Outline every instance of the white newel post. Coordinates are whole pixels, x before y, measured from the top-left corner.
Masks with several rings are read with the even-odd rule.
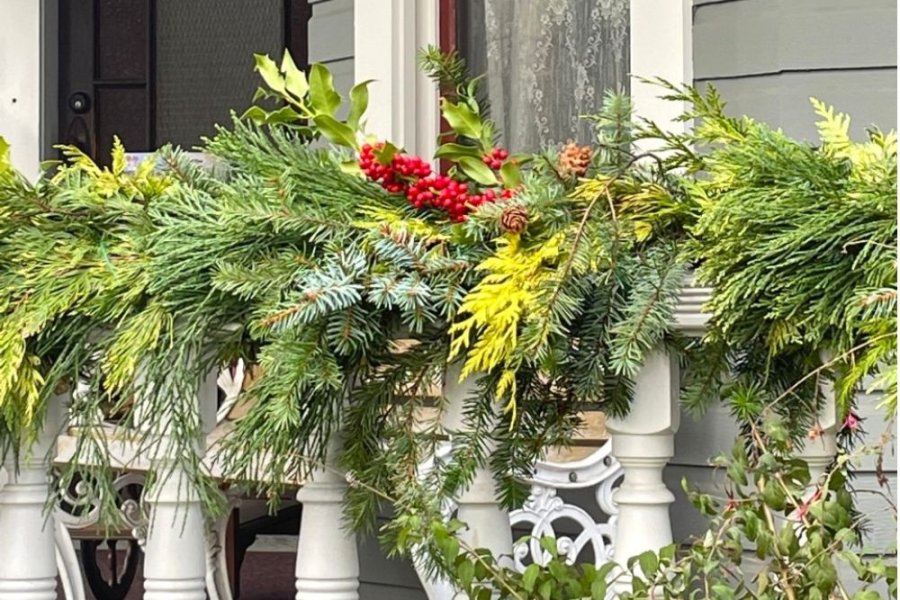
[[[494,479],[488,467],[479,467],[470,487],[462,492],[458,499],[458,519],[467,524],[467,529],[460,533],[460,537],[465,543],[475,548],[485,548],[491,550],[495,557],[512,556],[513,544],[509,512],[501,508],[496,499]],[[474,393],[476,389],[475,377],[459,382],[460,365],[456,364],[447,369],[444,384],[444,395],[448,402],[444,424],[449,432],[460,431],[465,425],[463,415],[463,404],[466,397]]]
[[[186,472],[167,455],[155,456],[152,463],[158,478],[142,501],[149,509],[149,520],[144,553],[145,600],[206,600],[206,549],[207,527],[202,505],[195,484]],[[217,390],[214,373],[198,389],[197,406],[203,416],[202,421],[208,423],[209,406],[214,414]],[[163,453],[167,450],[168,445],[165,440],[158,445]],[[202,452],[202,440],[198,440],[198,452]]]
[[[680,414],[678,399],[679,386],[677,359],[659,347],[650,353],[636,378],[633,403],[629,414],[623,418],[608,418],[606,426],[611,436],[612,452],[624,470],[624,479],[614,498],[619,510],[617,529],[614,545],[614,560],[624,568],[629,558],[649,550],[656,551],[673,542],[669,505],[676,499],[663,480],[663,470],[674,454],[674,435],[678,429]],[[616,582],[620,589],[630,586],[624,579]]]
[[[14,457],[9,456],[5,462],[7,482],[0,489],[0,600],[55,600],[57,596],[57,568],[55,550],[55,532],[52,514],[46,513],[47,501],[51,494],[50,468],[52,455],[68,396],[59,395],[49,399],[43,429],[36,443],[29,449],[22,449],[17,469]]]
[[[297,499],[302,505],[302,512],[296,563],[296,600],[359,600],[359,562],[356,536],[346,525],[343,515],[343,502],[348,483],[337,468],[337,459],[342,447],[340,439],[336,438],[330,443],[325,467],[317,467],[297,495]]]

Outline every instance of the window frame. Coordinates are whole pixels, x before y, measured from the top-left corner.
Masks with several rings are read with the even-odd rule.
[[[436,87],[418,71],[415,59],[416,50],[427,44],[438,44],[445,49],[456,49],[458,36],[458,0],[354,0],[355,81],[375,80],[370,89],[369,130],[377,136],[400,142],[407,150],[431,157],[437,135],[441,132]],[[660,100],[660,88],[643,80],[659,77],[674,83],[693,83],[692,22],[692,0],[630,0],[630,54],[631,94],[637,116],[652,120],[670,131],[682,131],[690,125],[674,120],[686,107],[675,102]]]

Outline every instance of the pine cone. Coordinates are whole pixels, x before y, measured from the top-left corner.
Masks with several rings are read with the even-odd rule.
[[[562,149],[559,155],[558,164],[559,173],[564,177],[574,176],[581,177],[585,175],[590,164],[591,156],[591,148],[588,146],[579,146],[570,140]]]
[[[528,211],[523,205],[511,205],[504,208],[500,216],[500,226],[503,231],[511,233],[520,233],[524,231],[528,224]]]

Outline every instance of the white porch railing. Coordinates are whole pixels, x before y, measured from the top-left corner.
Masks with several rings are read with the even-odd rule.
[[[493,501],[493,482],[486,472],[477,475],[474,485],[458,498],[458,517],[469,524],[468,542],[508,556],[515,568],[522,569],[529,563],[546,561],[546,555],[537,542],[513,542],[511,528],[524,529],[537,538],[555,536],[559,550],[575,561],[588,548],[597,566],[612,560],[622,565],[630,557],[647,550],[656,550],[673,541],[668,506],[675,498],[662,481],[663,470],[673,454],[679,414],[677,360],[660,349],[650,355],[636,381],[634,403],[628,417],[605,422],[612,440],[588,457],[572,463],[539,463],[534,474],[529,499],[521,509],[506,514]],[[59,396],[52,401],[43,435],[35,446],[21,451],[18,472],[10,460],[0,478],[0,600],[55,600],[57,573],[67,600],[84,600],[84,587],[70,532],[93,525],[99,516],[95,510],[80,510],[77,517],[60,510],[48,515],[44,508],[51,492],[49,451],[57,441],[59,461],[71,457],[73,439],[64,435],[57,440],[66,399]],[[143,498],[150,508],[151,522],[148,530],[136,500],[123,497],[120,506],[146,553],[146,599],[195,599],[231,600],[224,560],[224,521],[206,523],[196,500],[175,474],[152,498]],[[344,529],[342,501],[347,482],[330,471],[321,470],[302,488],[297,498],[304,506],[296,566],[297,600],[354,600],[358,599],[359,561],[355,537]],[[676,313],[676,327],[692,335],[703,331],[705,320],[699,309],[707,297],[706,290],[687,288]],[[802,450],[814,473],[823,468],[834,454],[834,408],[822,418],[823,435]],[[110,443],[114,463],[128,464],[131,471],[119,480],[120,487],[144,484],[139,472],[149,459],[135,456],[126,444]],[[450,403],[448,429],[458,428],[463,423],[452,407],[458,407],[467,390],[450,375],[444,389]],[[559,491],[592,488],[597,507],[580,506],[565,502]],[[431,600],[448,600],[457,594],[447,582],[425,581],[425,588]],[[240,374],[222,373],[217,383],[231,399],[240,389]],[[216,395],[202,389],[197,402],[214,403]],[[62,498],[69,504],[78,504],[78,490],[71,490],[72,497]],[[569,525],[565,532],[557,531],[560,520]]]

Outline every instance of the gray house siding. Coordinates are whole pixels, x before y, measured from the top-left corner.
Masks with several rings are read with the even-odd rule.
[[[309,23],[309,58],[311,63],[321,63],[327,66],[333,73],[336,88],[344,95],[353,86],[354,72],[354,61],[353,0],[312,0],[312,16]]]
[[[695,0],[693,36],[695,84],[712,83],[719,89],[734,114],[745,113],[782,128],[788,133],[806,139],[815,139],[814,120],[809,101],[812,95],[853,116],[853,133],[860,136],[867,125],[876,124],[887,129],[896,127],[896,82],[897,3],[892,0]]]

